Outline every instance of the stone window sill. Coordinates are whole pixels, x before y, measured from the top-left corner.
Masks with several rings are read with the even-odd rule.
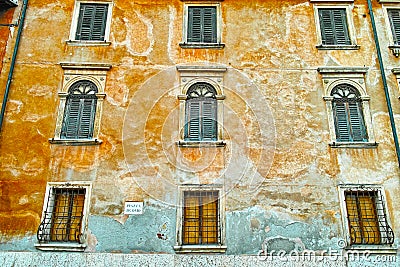
[[[66,43],[71,46],[110,46],[111,44],[111,42],[107,41],[89,41],[71,40],[67,40]]]
[[[358,45],[317,45],[316,48],[320,50],[356,50],[360,49],[360,46]]]
[[[177,146],[182,147],[225,147],[226,145],[227,144],[223,141],[185,141],[181,140],[181,141],[176,142]]]
[[[330,147],[335,148],[372,148],[376,148],[378,145],[378,143],[376,142],[333,142],[329,144]]]
[[[82,252],[85,250],[86,246],[86,244],[73,243],[61,242],[52,242],[50,243],[38,243],[34,245],[36,248],[36,249],[44,251],[67,251]]]
[[[60,139],[52,138],[48,141],[52,144],[56,144],[67,145],[76,146],[95,145],[100,145],[102,142],[102,140],[96,139]]]
[[[174,249],[176,253],[225,253],[227,248],[226,246],[220,245],[177,245],[179,246],[174,246]]]
[[[179,43],[179,46],[182,48],[202,49],[210,48],[217,49],[223,49],[225,46],[225,44],[221,43]]]

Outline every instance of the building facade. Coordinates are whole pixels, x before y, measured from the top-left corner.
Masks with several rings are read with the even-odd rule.
[[[45,1],[26,0],[1,15],[10,21],[20,21],[22,10],[26,11],[8,98],[2,101],[6,108],[0,138],[0,256],[6,264],[40,264],[43,259],[55,255],[76,263],[120,261],[114,256],[148,264],[160,260],[167,264],[184,264],[187,253],[200,263],[211,259],[228,265],[233,258],[246,264],[262,264],[280,251],[292,256],[308,253],[313,257],[339,253],[337,259],[324,258],[334,266],[358,265],[363,260],[389,266],[400,263],[398,248],[400,234],[400,152],[397,140],[400,122],[399,84],[400,78],[400,0],[282,0],[173,0],[167,1],[79,0]],[[2,66],[0,78],[1,96],[6,88],[16,36],[6,28]],[[348,259],[353,254],[367,256],[362,259]],[[83,253],[73,257],[64,251]]]

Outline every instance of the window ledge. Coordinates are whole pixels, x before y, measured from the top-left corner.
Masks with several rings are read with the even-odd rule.
[[[34,245],[37,248],[35,249],[46,251],[69,251],[82,252],[85,250],[86,246],[86,244],[73,243],[61,242],[52,242],[50,243],[38,243]]]
[[[227,144],[223,141],[185,141],[181,140],[181,141],[176,142],[177,146],[182,147],[225,147],[226,145]]]
[[[84,145],[100,145],[102,142],[102,140],[96,139],[62,139],[50,138],[49,141],[52,144],[58,144],[75,146]]]
[[[176,253],[225,253],[227,248],[227,246],[219,245],[177,245],[179,246],[174,246],[174,249]]]
[[[329,144],[330,147],[337,148],[375,148],[379,145],[378,144],[377,142],[333,142]]]
[[[74,46],[110,46],[111,44],[111,42],[107,41],[88,41],[72,40],[68,40],[65,42],[69,45]]]
[[[389,46],[389,48],[392,52],[394,56],[395,54],[395,57],[399,57],[400,53],[400,45],[393,45]]]
[[[320,50],[359,50],[360,48],[360,46],[358,45],[317,45],[316,48]]]
[[[367,251],[371,254],[397,254],[397,252],[398,248],[394,245],[353,245],[343,248],[347,251]]]
[[[203,49],[208,48],[223,49],[225,46],[225,44],[221,43],[179,43],[179,46],[182,48],[186,48]]]

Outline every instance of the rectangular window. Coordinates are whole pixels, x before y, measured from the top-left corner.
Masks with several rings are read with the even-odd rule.
[[[400,9],[388,9],[387,11],[390,23],[391,31],[392,31],[393,41],[394,45],[400,45]]]
[[[86,1],[80,0],[76,0],[70,34],[69,44],[74,45],[109,45],[109,36],[111,19],[112,3],[107,1],[97,2]]]
[[[341,8],[336,9],[328,8],[319,8],[318,11],[322,41],[322,45],[351,45],[351,42],[347,23],[346,10]]]
[[[186,245],[201,244],[218,244],[220,239],[219,221],[218,202],[218,191],[186,191],[184,194],[183,228],[183,240],[182,244]]]
[[[57,183],[48,186],[43,211],[42,219],[37,232],[37,236],[39,243],[36,248],[45,250],[50,247],[53,249],[68,250],[73,248],[75,250],[83,250],[85,246],[87,218],[86,214],[88,209],[90,190],[91,186],[87,183],[77,184],[71,184],[67,183],[63,184]]]
[[[93,41],[104,41],[105,37],[105,33],[107,18],[108,4],[85,4],[81,3],[80,5],[78,22],[77,25],[76,35],[75,40]]]
[[[179,45],[184,48],[222,48],[225,46],[221,42],[221,13],[220,4],[185,4],[184,12],[183,38],[183,42]]]
[[[381,190],[373,188],[360,187],[362,188],[350,189],[346,189],[344,192],[344,197],[347,216],[347,220],[349,232],[350,242],[351,245],[374,245],[393,244],[394,240],[394,235],[392,230],[388,223],[384,201]]]
[[[192,43],[192,42],[197,43],[217,43],[217,15],[216,7],[188,7],[188,25],[187,42]]]

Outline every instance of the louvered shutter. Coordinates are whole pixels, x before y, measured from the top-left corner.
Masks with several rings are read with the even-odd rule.
[[[216,7],[188,7],[188,26],[187,41],[190,43],[217,43],[217,28],[216,11]]]
[[[187,32],[188,38],[188,42],[200,42],[203,40],[201,39],[202,33],[202,11],[201,13],[202,8],[189,7],[188,30],[188,34]]]
[[[337,141],[342,142],[347,142],[351,141],[350,138],[350,128],[348,122],[348,116],[346,110],[345,103],[341,102],[333,102],[334,117],[335,123],[336,135]]]
[[[97,103],[97,99],[93,98],[86,99],[82,98],[71,97],[68,98],[65,110],[63,124],[61,134],[61,138],[68,139],[78,139],[93,138],[93,128]]]
[[[348,103],[351,131],[352,141],[366,141],[366,133],[363,118],[361,107],[361,103],[359,102],[350,102]]]
[[[388,14],[392,32],[394,43],[396,45],[400,45],[400,10],[398,9],[390,9],[389,11],[388,9]]]
[[[77,138],[77,132],[79,127],[80,99],[78,98],[68,98],[67,101],[64,114],[63,124],[62,128],[61,135],[62,138],[71,139]]]
[[[196,99],[192,99],[187,101],[186,105],[186,119],[185,136],[185,140],[198,141],[202,140],[200,139],[200,133],[200,102]]]
[[[216,21],[216,8],[214,7],[206,7],[208,8],[203,8],[203,38],[202,42],[205,43],[215,43],[217,42]]]
[[[206,100],[202,101],[202,107],[201,111],[202,117],[202,140],[207,141],[215,141],[217,136],[217,125],[216,116],[217,104],[215,99],[210,98]]]
[[[319,15],[321,31],[322,39],[322,45],[350,45],[351,43],[348,30],[346,14],[346,9],[319,9]]]
[[[105,35],[105,31],[107,19],[108,5],[106,4],[80,4],[80,10],[77,27],[76,36],[76,40],[102,41],[104,41]]]
[[[93,128],[96,105],[97,100],[95,99],[82,99],[81,102],[82,107],[81,108],[80,125],[79,129],[78,138],[92,138],[93,134]]]

